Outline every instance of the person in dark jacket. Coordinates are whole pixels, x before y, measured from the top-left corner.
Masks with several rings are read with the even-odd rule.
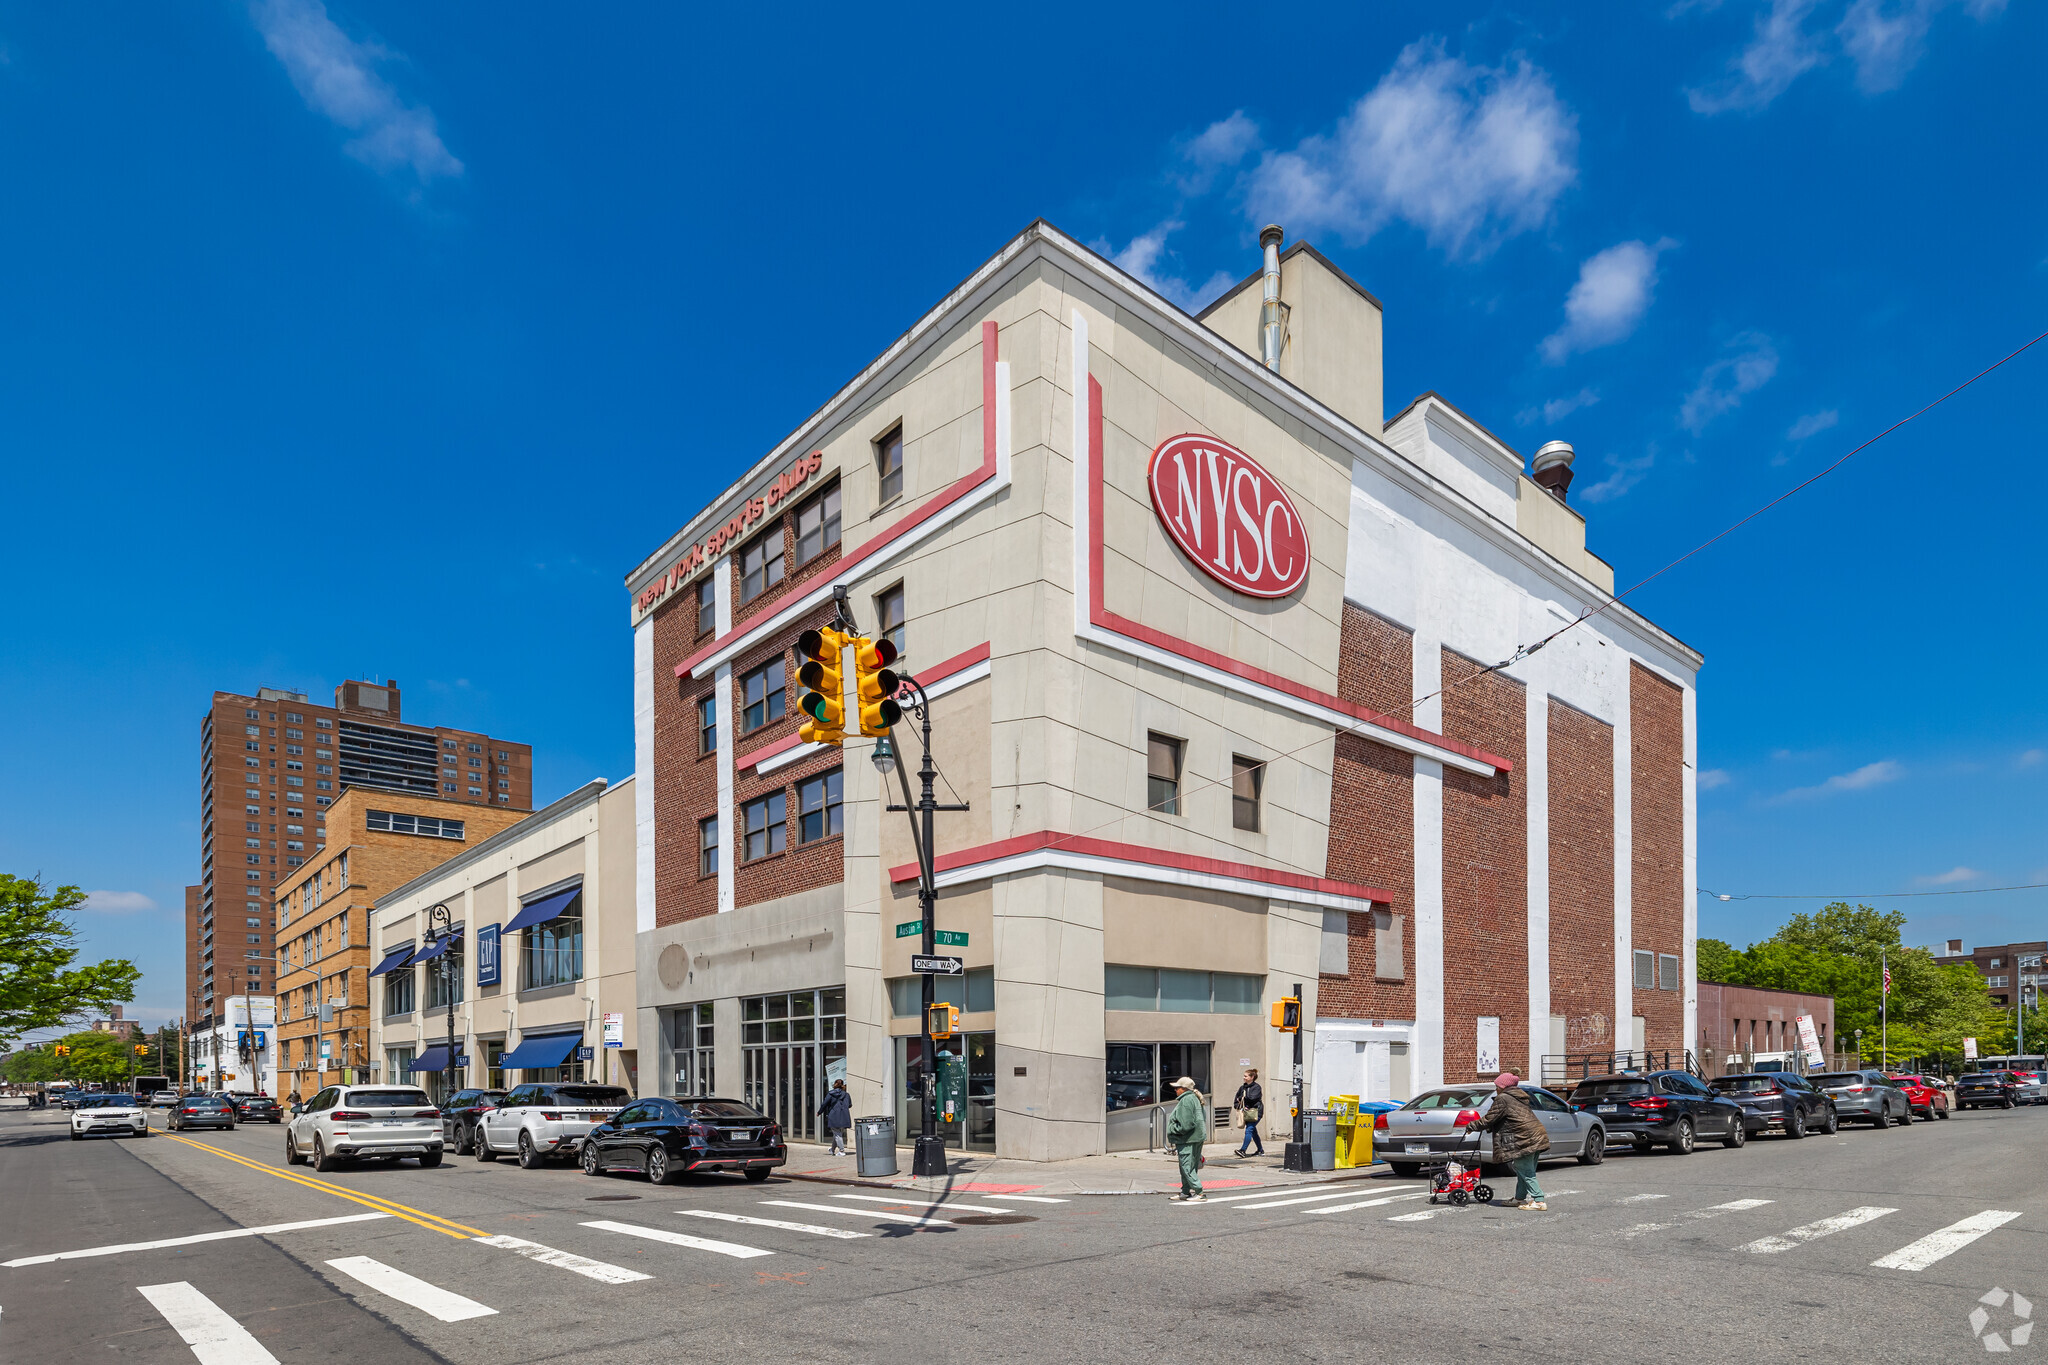
[[[1233,1108],[1240,1113],[1243,1125],[1243,1137],[1236,1155],[1243,1157],[1253,1154],[1252,1149],[1256,1149],[1256,1154],[1263,1155],[1263,1146],[1259,1129],[1263,1116],[1263,1095],[1256,1069],[1248,1069],[1243,1073],[1244,1079],[1233,1098]]]
[[[1537,1179],[1537,1157],[1551,1146],[1548,1133],[1532,1109],[1516,1075],[1503,1072],[1495,1080],[1496,1091],[1490,1108],[1483,1117],[1468,1126],[1468,1132],[1492,1132],[1494,1160],[1511,1166],[1517,1177],[1515,1207],[1530,1210],[1548,1209]]]
[[[847,1155],[847,1131],[850,1126],[851,1098],[843,1080],[837,1080],[827,1094],[818,1112],[830,1134],[832,1155]]]

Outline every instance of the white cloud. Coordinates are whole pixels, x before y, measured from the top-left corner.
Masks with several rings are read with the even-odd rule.
[[[157,903],[144,893],[132,891],[104,890],[92,890],[87,893],[87,899],[80,908],[91,911],[117,913],[151,911],[158,908]]]
[[[1163,273],[1160,268],[1163,260],[1168,254],[1165,244],[1168,236],[1184,225],[1177,220],[1167,220],[1147,233],[1132,239],[1121,251],[1114,250],[1109,242],[1099,240],[1091,244],[1097,251],[1109,256],[1113,263],[1187,311],[1194,312],[1222,293],[1235,279],[1228,272],[1217,271],[1199,286],[1191,286],[1184,279]]]
[[[2033,748],[2022,752],[2016,759],[2016,765],[2023,770],[2039,766],[2048,760],[2048,751],[2038,748]]]
[[[1711,790],[1727,785],[1733,778],[1726,770],[1717,769],[1699,770],[1696,780],[1698,788],[1702,790]]]
[[[1909,0],[1895,7],[1880,0],[1855,0],[1834,30],[1856,66],[1858,87],[1866,93],[1878,93],[1896,88],[1924,53],[1924,42],[1936,4],[1926,0]]]
[[[1559,99],[1548,74],[1521,59],[1499,67],[1476,67],[1444,53],[1440,40],[1426,40],[1406,47],[1391,70],[1327,133],[1306,138],[1292,149],[1267,153],[1250,175],[1247,207],[1259,222],[1280,222],[1298,234],[1327,228],[1348,242],[1364,242],[1393,220],[1404,221],[1423,231],[1429,242],[1454,256],[1483,254],[1507,236],[1541,226],[1561,193],[1576,180],[1577,120]]]
[[[1715,418],[1738,407],[1743,397],[1761,387],[1774,376],[1778,363],[1778,356],[1770,339],[1761,333],[1751,332],[1738,335],[1728,345],[1729,354],[1709,365],[1692,391],[1683,402],[1679,415],[1679,424],[1696,435]]]
[[[1192,195],[1205,193],[1220,172],[1236,166],[1261,145],[1259,126],[1240,109],[1212,124],[1182,147],[1181,156],[1188,170],[1178,179],[1182,192]]]
[[[1599,402],[1599,394],[1591,388],[1583,388],[1575,394],[1549,400],[1540,405],[1527,408],[1517,414],[1517,421],[1525,426],[1540,420],[1547,424],[1554,424],[1571,413]]]
[[[1981,879],[1984,874],[1968,867],[1960,865],[1948,871],[1935,875],[1914,878],[1917,885],[1951,885]]]
[[[1904,774],[1904,767],[1893,760],[1880,760],[1847,773],[1832,776],[1817,786],[1790,789],[1776,798],[1781,801],[1809,799],[1843,792],[1864,790],[1896,780]]]
[[[1612,454],[1605,456],[1605,462],[1611,471],[1608,477],[1584,489],[1582,500],[1594,503],[1609,501],[1624,495],[1642,481],[1655,462],[1658,452],[1653,444],[1644,455],[1627,460]]]
[[[1582,263],[1579,275],[1565,302],[1566,323],[1541,344],[1542,355],[1548,363],[1559,364],[1575,351],[1589,350],[1624,340],[1634,329],[1650,305],[1657,280],[1657,256],[1677,244],[1665,237],[1652,245],[1635,239],[1602,250]]]
[[[1794,441],[1803,441],[1822,431],[1838,426],[1839,415],[1837,410],[1829,409],[1802,416],[1788,429],[1787,438]]]
[[[250,12],[270,52],[280,61],[309,108],[356,135],[343,148],[351,156],[380,171],[410,169],[420,182],[461,174],[464,166],[442,144],[431,109],[406,105],[372,67],[385,54],[380,48],[350,40],[328,15],[322,0],[256,0]]]
[[[1687,90],[1690,106],[1696,113],[1711,114],[1735,110],[1758,110],[1768,105],[1800,76],[1825,60],[1819,37],[1805,31],[1805,21],[1814,6],[1813,0],[1771,0],[1767,10],[1758,15],[1750,44],[1729,63],[1729,73],[1712,87]]]

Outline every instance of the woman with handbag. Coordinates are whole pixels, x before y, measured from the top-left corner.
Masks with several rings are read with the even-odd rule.
[[[1258,1127],[1263,1117],[1263,1095],[1256,1068],[1244,1071],[1244,1080],[1234,1095],[1233,1108],[1241,1112],[1244,1132],[1237,1155],[1242,1158],[1255,1153],[1251,1149],[1255,1148],[1258,1155],[1263,1155],[1263,1146]]]

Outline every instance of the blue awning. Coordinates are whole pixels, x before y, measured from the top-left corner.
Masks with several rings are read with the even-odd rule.
[[[448,934],[436,939],[410,959],[409,965],[430,961],[441,956],[449,950],[458,939],[458,935]]]
[[[371,972],[370,977],[376,977],[390,972],[402,966],[415,950],[414,945],[409,944],[391,951]]]
[[[541,1069],[561,1066],[581,1042],[581,1031],[572,1033],[528,1036],[512,1051],[503,1056],[499,1065],[506,1069]]]
[[[445,1045],[436,1045],[426,1048],[411,1064],[407,1070],[414,1073],[425,1072],[437,1073],[447,1069],[449,1054],[449,1047]]]
[[[581,894],[581,884],[552,894],[524,906],[512,920],[504,925],[502,932],[511,932],[550,920],[561,914],[573,900]]]

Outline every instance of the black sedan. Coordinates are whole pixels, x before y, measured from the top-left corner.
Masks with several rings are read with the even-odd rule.
[[[274,1098],[263,1094],[251,1092],[221,1092],[217,1097],[227,1103],[235,1112],[238,1121],[247,1123],[266,1122],[274,1125],[282,1123],[283,1111]]]
[[[184,1098],[168,1112],[167,1127],[173,1131],[199,1127],[209,1127],[232,1130],[236,1123],[236,1110],[224,1099],[215,1095],[192,1095]]]
[[[1840,1125],[1833,1099],[1791,1073],[1756,1073],[1720,1077],[1711,1083],[1713,1091],[1735,1101],[1745,1110],[1752,1132],[1775,1131],[1790,1139],[1802,1139],[1810,1130],[1833,1135]]]
[[[474,1155],[477,1127],[483,1115],[498,1107],[508,1092],[502,1089],[486,1089],[472,1088],[457,1091],[442,1107],[442,1125],[444,1142],[457,1155]]]
[[[1661,1144],[1674,1154],[1690,1154],[1699,1139],[1715,1139],[1732,1148],[1744,1146],[1752,1125],[1741,1107],[1729,1098],[1717,1095],[1701,1080],[1684,1071],[1657,1071],[1592,1077],[1579,1082],[1570,1096],[1573,1107],[1596,1116],[1605,1126],[1612,1141],[1629,1140],[1639,1153]]]
[[[1956,1085],[1956,1107],[1964,1110],[1985,1107],[2012,1108],[2019,1101],[2020,1083],[2017,1074],[2007,1071],[1964,1074],[1958,1078]]]
[[[688,1099],[650,1098],[636,1101],[588,1132],[580,1147],[581,1166],[587,1175],[599,1176],[615,1169],[643,1173],[655,1184],[668,1184],[684,1172],[738,1170],[750,1181],[765,1180],[773,1168],[787,1162],[787,1152],[779,1126],[741,1101],[707,1097]]]

